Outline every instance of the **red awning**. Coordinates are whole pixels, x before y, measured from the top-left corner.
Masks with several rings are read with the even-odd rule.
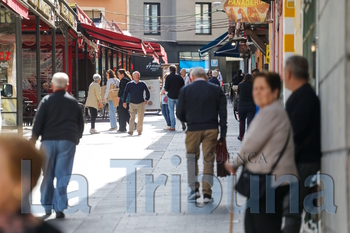
[[[2,2],[8,7],[18,14],[22,17],[28,19],[29,16],[28,9],[24,7],[24,6],[17,2],[17,0],[0,0]]]
[[[142,41],[142,40],[138,38],[125,35],[108,30],[103,29],[93,26],[81,23],[81,25],[89,34],[92,33],[99,35],[108,39],[116,40],[125,41],[133,43],[141,43]]]
[[[152,42],[146,42],[148,43],[153,47],[159,57],[163,57],[162,58],[165,64],[168,64],[167,53],[166,53],[164,48],[159,44]]]
[[[163,48],[159,44],[155,43],[144,43],[141,39],[134,37],[122,34],[118,32],[114,32],[109,30],[98,28],[97,27],[81,23],[81,26],[89,36],[95,39],[121,48],[121,49],[143,54],[149,56],[153,56],[156,61],[159,61],[159,57],[163,58],[164,62],[168,63],[167,62],[166,54]]]

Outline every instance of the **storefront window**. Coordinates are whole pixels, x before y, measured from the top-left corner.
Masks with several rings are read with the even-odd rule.
[[[37,81],[36,76],[36,50],[31,48],[29,49],[23,49],[23,91],[34,91],[31,93],[35,96],[32,98],[36,98]],[[40,68],[41,73],[40,78],[41,82],[40,84],[43,90],[43,84],[45,83],[49,84],[49,88],[51,88],[52,68],[52,53],[51,49],[41,49],[40,56],[41,57]],[[63,72],[63,49],[56,48],[56,72]]]
[[[0,69],[0,88],[2,89],[4,84],[8,83],[13,85],[13,96],[10,98],[6,98],[2,97],[1,106],[3,109],[2,113],[3,119],[2,126],[17,126],[17,98],[16,71],[16,22],[15,24],[16,16],[11,11],[4,6],[0,4]]]

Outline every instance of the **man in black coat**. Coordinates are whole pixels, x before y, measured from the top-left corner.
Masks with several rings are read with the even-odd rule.
[[[53,75],[52,82],[53,94],[45,96],[40,103],[34,121],[31,140],[34,144],[41,135],[42,147],[46,155],[46,161],[43,167],[43,180],[40,188],[41,194],[41,201],[46,213],[46,217],[50,216],[53,209],[56,213],[56,218],[65,218],[63,211],[68,207],[67,192],[67,186],[71,175],[76,148],[84,131],[84,123],[81,109],[77,100],[66,92],[68,88],[69,79],[67,74],[63,73],[57,73]],[[53,184],[55,177],[57,181],[56,189]]]
[[[226,97],[222,90],[219,86],[213,85],[207,82],[207,76],[203,68],[196,68],[192,71],[191,75],[194,80],[192,84],[181,89],[178,101],[177,116],[180,120],[187,123],[186,144],[188,176],[188,181],[191,191],[188,197],[188,201],[194,201],[200,197],[199,190],[199,184],[196,178],[198,175],[198,161],[200,153],[200,144],[202,144],[204,159],[204,169],[203,174],[209,175],[210,178],[203,179],[202,185],[202,189],[204,196],[204,203],[213,202],[212,195],[211,185],[213,181],[214,163],[218,134],[220,125],[220,137],[225,139],[227,130],[227,106]],[[218,115],[220,119],[218,123]]]
[[[308,195],[310,188],[304,186],[305,180],[310,176],[314,175],[320,170],[321,162],[321,121],[320,102],[315,92],[308,82],[309,76],[308,70],[309,72],[308,62],[304,57],[298,56],[293,56],[287,59],[284,78],[286,87],[293,92],[286,104],[286,110],[290,119],[293,128],[295,149],[295,158],[299,176],[299,198],[300,214],[289,214],[289,194],[285,200],[285,226],[283,232],[286,233],[299,233],[301,225],[301,219],[303,208],[303,204],[304,198]]]
[[[168,105],[170,118],[171,122],[171,126],[168,131],[175,131],[176,120],[175,117],[175,107],[177,106],[178,98],[180,90],[185,84],[183,79],[180,75],[176,74],[176,66],[172,64],[169,68],[170,72],[166,79],[164,88],[167,93],[168,91]]]

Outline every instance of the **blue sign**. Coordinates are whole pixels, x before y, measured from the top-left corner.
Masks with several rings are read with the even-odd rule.
[[[218,67],[218,59],[212,59],[211,62],[211,66],[214,67]]]

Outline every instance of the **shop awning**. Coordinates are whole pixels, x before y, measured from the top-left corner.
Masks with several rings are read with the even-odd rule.
[[[228,32],[226,32],[219,37],[212,41],[206,45],[199,49],[200,56],[202,56],[207,52],[213,48],[223,43],[228,37]]]
[[[152,42],[146,42],[144,43],[149,43],[153,48],[159,57],[163,57],[162,58],[165,64],[169,64],[168,63],[167,53],[166,53],[164,48],[159,44]]]
[[[214,52],[214,56],[223,57],[234,57],[238,58],[240,57],[239,44],[240,42],[238,41],[236,42],[229,42],[227,43],[218,50]]]
[[[81,23],[80,25],[89,36],[90,37],[105,43],[119,47],[120,49],[129,51],[133,53],[140,53],[147,56],[153,56],[159,62],[159,57],[163,57],[165,53],[165,58],[164,62],[167,62],[166,55],[165,51],[161,46],[156,43],[144,43],[141,39],[116,32],[112,31]]]
[[[28,14],[28,9],[26,8],[22,5],[16,0],[0,0],[3,3],[12,10],[18,14],[22,17],[28,19],[29,13]]]

